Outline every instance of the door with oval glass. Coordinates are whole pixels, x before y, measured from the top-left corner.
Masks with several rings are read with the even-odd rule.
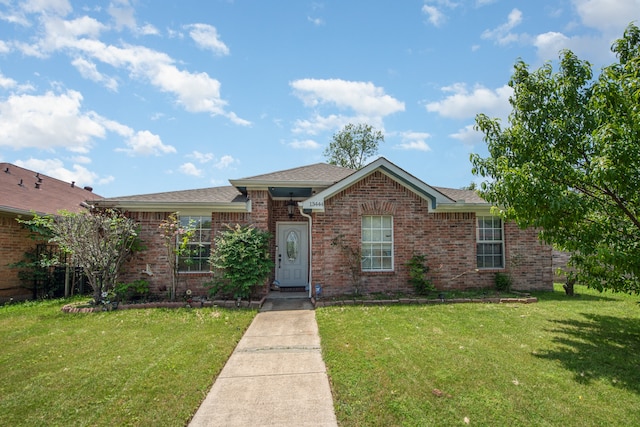
[[[276,270],[276,277],[280,287],[298,287],[307,285],[308,277],[308,232],[307,223],[299,222],[278,222],[276,226],[277,231]]]

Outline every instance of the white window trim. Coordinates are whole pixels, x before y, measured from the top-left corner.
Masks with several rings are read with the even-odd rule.
[[[198,270],[180,269],[180,256],[176,253],[176,264],[178,267],[178,273],[181,274],[202,273],[206,273],[210,271],[210,267],[207,261],[207,268],[202,270]],[[179,215],[178,219],[180,223],[180,226],[182,226],[182,218],[189,218],[189,220],[197,218],[208,220],[212,225],[211,216],[207,215],[190,214],[192,215]],[[205,242],[198,240],[197,243],[205,246],[209,246],[209,254],[211,254],[211,249],[212,245],[211,241]],[[180,244],[178,239],[176,239],[176,247]],[[209,232],[213,233],[212,228]]]
[[[394,217],[391,215],[386,215],[369,214],[361,216],[361,232],[362,234],[362,219],[365,217],[389,217],[391,220],[391,240],[388,242],[383,241],[381,242],[364,242],[361,234],[360,244],[361,252],[364,244],[372,244],[379,243],[390,244],[391,248],[390,261],[391,259],[391,267],[387,269],[365,269],[361,260],[360,266],[361,272],[366,273],[389,272],[395,271],[395,256],[394,233]],[[364,256],[361,257],[364,259]]]
[[[504,270],[506,262],[505,244],[504,219],[491,215],[477,215],[476,220],[476,268],[483,270]],[[479,267],[477,260],[478,256],[477,252],[478,244],[498,244],[498,242],[501,246],[501,257],[502,259],[500,267]],[[480,231],[479,220],[483,218],[496,218],[500,220],[501,240],[480,240]]]

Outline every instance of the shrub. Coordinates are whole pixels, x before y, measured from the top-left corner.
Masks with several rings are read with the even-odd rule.
[[[426,276],[430,268],[426,264],[426,256],[424,255],[414,254],[410,260],[405,265],[409,268],[409,282],[414,288],[417,294],[422,295],[426,295],[435,289],[433,283]]]
[[[119,283],[115,286],[114,291],[116,296],[119,301],[132,301],[139,300],[143,299],[147,297],[149,293],[149,284],[146,280],[142,279],[138,279],[131,283]]]
[[[210,293],[214,295],[220,292],[231,295],[235,298],[248,298],[254,287],[263,283],[273,269],[274,264],[269,255],[269,245],[270,233],[255,228],[251,226],[243,226],[238,224],[234,227],[228,226],[227,230],[219,231],[214,240],[215,248],[210,257],[210,264],[215,269],[214,274],[217,279],[207,285],[210,287]]]
[[[510,276],[507,274],[498,272],[495,276],[495,286],[497,291],[502,292],[509,292],[511,288],[512,284],[512,280]]]

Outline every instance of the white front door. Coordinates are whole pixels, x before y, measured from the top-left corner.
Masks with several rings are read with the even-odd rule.
[[[276,226],[277,233],[276,268],[276,277],[281,287],[293,287],[306,286],[308,283],[308,226],[306,222],[278,222]]]

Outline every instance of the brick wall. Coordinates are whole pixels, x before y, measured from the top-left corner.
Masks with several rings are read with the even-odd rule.
[[[133,255],[131,259],[126,263],[119,278],[119,282],[131,282],[138,279],[143,279],[149,282],[151,293],[161,297],[167,297],[172,281],[172,276],[168,260],[168,254],[159,227],[163,220],[167,219],[171,212],[131,212],[127,214],[140,224],[140,237],[146,249]],[[212,213],[212,250],[214,250],[213,241],[217,232],[226,229],[226,225],[247,224],[259,225],[265,230],[270,220],[268,210],[271,202],[267,192],[256,192],[252,194],[253,213],[238,213],[230,212]],[[204,285],[212,280],[212,274],[208,272],[180,272],[176,289],[176,294],[178,298],[182,297],[187,289],[192,290],[192,296],[207,296],[209,288]],[[148,264],[153,276],[144,273]],[[266,282],[261,293],[266,293],[268,288]]]
[[[12,298],[15,300],[20,300],[27,299],[32,297],[32,292],[22,287],[22,283],[18,277],[18,269],[9,267],[10,264],[23,260],[25,252],[33,250],[36,246],[36,242],[29,237],[29,232],[18,223],[15,215],[0,214],[0,303],[8,301]]]
[[[361,274],[361,288],[366,292],[411,292],[412,288],[408,284],[408,270],[405,264],[415,254],[424,254],[430,269],[429,276],[439,290],[481,288],[493,288],[496,271],[505,271],[513,277],[514,289],[552,289],[551,249],[538,243],[534,230],[520,230],[510,223],[505,226],[506,270],[476,270],[476,213],[429,213],[427,203],[412,192],[381,173],[376,172],[355,185],[325,201],[325,212],[313,215],[312,279],[314,284],[322,283],[324,296],[329,296],[353,292],[353,286],[349,267],[341,250],[330,243],[336,236],[342,235],[346,244],[359,249],[361,240],[360,218],[362,214],[393,215],[394,241],[394,272],[365,272]],[[512,258],[517,260],[517,264],[512,263]]]

